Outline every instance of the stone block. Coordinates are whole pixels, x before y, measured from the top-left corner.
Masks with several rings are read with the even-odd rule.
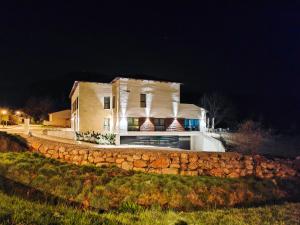
[[[126,170],[131,170],[133,167],[133,163],[132,162],[124,161],[123,163],[122,161],[122,166],[121,167]]]
[[[143,168],[147,167],[147,165],[146,161],[142,160],[137,160],[133,162],[133,166],[137,168]]]
[[[178,168],[162,168],[161,173],[164,174],[178,174],[178,170],[179,172]]]
[[[157,159],[152,162],[151,161],[150,167],[155,168],[165,168],[169,166],[170,164],[170,160],[168,158],[164,157],[161,157]]]

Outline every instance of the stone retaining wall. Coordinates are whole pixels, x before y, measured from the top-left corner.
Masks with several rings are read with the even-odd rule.
[[[229,177],[234,178],[246,176],[256,176],[261,178],[290,177],[299,176],[299,169],[297,172],[297,165],[299,168],[299,160],[287,160],[277,159],[271,160],[259,155],[253,156],[248,156],[236,153],[209,153],[205,152],[148,150],[136,148],[119,148],[107,149],[91,148],[73,144],[66,144],[42,139],[34,137],[26,137],[28,143],[32,150],[41,153],[47,157],[80,165],[89,164],[93,164],[97,166],[102,166],[115,165],[126,170],[132,170],[162,174],[176,174],[197,176],[198,175],[208,175],[222,177]]]

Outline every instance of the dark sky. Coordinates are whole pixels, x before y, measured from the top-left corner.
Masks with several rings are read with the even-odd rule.
[[[21,4],[10,1],[2,1],[0,7],[0,105],[22,107],[28,98],[33,95],[52,96],[65,100],[74,79],[82,79],[109,80],[116,76],[124,74],[143,74],[159,79],[175,80],[183,82],[183,100],[196,102],[204,92],[218,91],[230,96],[236,105],[240,119],[251,118],[263,118],[269,124],[279,127],[289,128],[299,124],[300,106],[299,79],[300,65],[300,4],[295,1],[267,1],[251,1],[247,3],[243,1],[214,1],[194,1],[194,4],[172,1],[156,4],[152,1],[142,1],[129,3],[125,1],[108,1],[110,5],[102,3],[92,4],[85,1],[67,3],[51,1],[47,4],[43,1],[32,3],[25,1]],[[60,101],[59,106],[63,105]]]

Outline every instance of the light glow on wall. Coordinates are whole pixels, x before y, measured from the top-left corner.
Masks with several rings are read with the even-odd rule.
[[[119,103],[120,109],[120,113],[119,130],[121,132],[126,132],[127,130],[127,124],[128,126],[127,117],[127,109],[128,105],[129,93],[127,85],[127,83],[124,83],[120,82],[119,98],[120,104]]]
[[[177,118],[178,114],[179,106],[180,101],[178,93],[177,94],[176,92],[172,94],[172,101],[173,113],[173,117],[176,118]]]
[[[127,118],[125,117],[121,117],[119,125],[120,131],[127,131]]]
[[[167,129],[167,131],[184,131],[184,129],[177,119],[178,118],[174,118],[173,122],[171,123]]]
[[[152,93],[148,93],[147,95],[146,93],[146,104],[145,113],[147,118],[149,118],[151,114],[151,110],[153,95]]]
[[[155,129],[155,128],[153,124],[150,119],[151,118],[146,118],[145,122],[141,125],[140,130],[143,131],[154,131]]]

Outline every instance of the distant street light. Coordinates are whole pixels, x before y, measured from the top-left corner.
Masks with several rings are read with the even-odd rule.
[[[3,128],[6,124],[7,127],[7,123],[8,119],[7,116],[6,116],[8,112],[6,111],[8,110],[3,110],[1,111],[2,117],[1,115],[2,119],[1,117],[1,124],[3,120],[5,123],[3,123]]]
[[[19,111],[14,112],[17,114],[15,115],[19,115],[17,116],[21,115],[21,112]]]

